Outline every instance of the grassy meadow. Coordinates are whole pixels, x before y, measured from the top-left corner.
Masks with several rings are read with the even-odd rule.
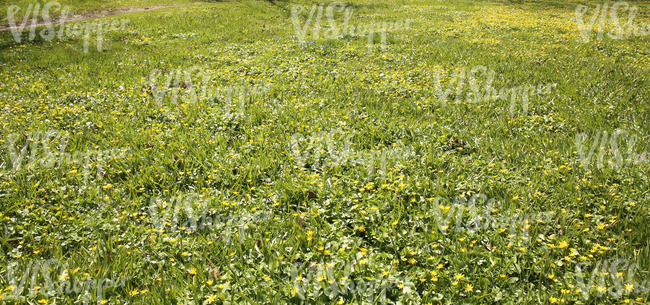
[[[410,20],[410,27],[386,32],[384,45],[376,32],[369,48],[367,36],[347,35],[333,40],[323,33],[331,28],[324,11],[318,36],[307,26],[303,42],[292,20],[292,6],[303,6],[299,20],[305,23],[314,2],[262,1],[60,1],[74,12],[180,4],[187,5],[65,23],[63,35],[47,40],[25,28],[18,44],[10,31],[0,32],[0,304],[627,304],[647,304],[650,269],[649,151],[650,127],[650,34],[612,39],[607,33],[597,38],[598,19],[585,42],[576,21],[576,6],[587,5],[584,22],[589,22],[599,1],[484,1],[360,0],[343,3],[352,8],[349,25]],[[123,277],[123,284],[71,291],[61,283]],[[67,28],[97,21],[122,24],[126,25],[94,34]],[[633,24],[650,23],[650,2],[627,1],[639,9]],[[25,11],[29,0],[0,3],[1,20],[13,3]],[[535,94],[509,95],[508,89],[527,88]],[[345,18],[340,6],[333,16],[340,28]],[[624,259],[627,267],[609,268],[616,259]],[[588,135],[582,148],[575,144],[578,134]],[[621,25],[628,22],[628,13],[619,13]],[[469,219],[479,219],[478,228],[471,229]],[[581,157],[595,145],[588,161]],[[589,286],[581,290],[579,274]],[[614,29],[607,18],[603,30]]]

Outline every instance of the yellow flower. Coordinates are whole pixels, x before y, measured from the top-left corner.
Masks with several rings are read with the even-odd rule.
[[[192,268],[189,272],[191,275],[195,275],[197,274],[197,270],[196,268]]]
[[[471,284],[468,284],[464,287],[465,291],[469,292],[472,291],[473,287]]]
[[[462,274],[457,274],[455,277],[456,280],[460,280],[465,276]]]
[[[46,304],[47,302],[47,300],[45,299],[41,299],[37,301],[38,303],[42,304]]]
[[[139,293],[137,289],[134,289],[134,290],[130,292],[130,294],[132,297],[138,294]]]

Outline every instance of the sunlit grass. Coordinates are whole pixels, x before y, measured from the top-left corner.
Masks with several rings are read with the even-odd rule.
[[[648,164],[596,168],[594,159],[588,171],[581,169],[575,146],[576,133],[589,133],[589,147],[595,133],[622,128],[639,137],[634,152],[647,151],[649,41],[650,36],[582,41],[575,20],[576,2],[460,2],[444,1],[354,2],[353,23],[412,19],[411,29],[387,34],[387,51],[382,51],[378,34],[369,52],[366,37],[322,38],[299,44],[291,19],[291,2],[242,1],[194,5],[99,18],[104,21],[130,19],[124,30],[105,32],[102,52],[96,51],[96,35],[90,35],[90,48],[84,53],[82,36],[26,40],[16,45],[10,32],[0,32],[0,165],[1,267],[18,261],[20,275],[30,260],[56,258],[94,278],[129,276],[126,286],[105,291],[109,304],[216,303],[301,303],[292,274],[292,263],[307,264],[301,275],[312,285],[319,277],[308,278],[311,263],[354,264],[354,272],[336,269],[335,283],[381,280],[396,282],[384,295],[388,301],[416,304],[552,303],[646,301],[646,294],[596,298],[596,288],[587,302],[576,288],[575,267],[578,262],[623,257],[638,264],[637,281],[648,279]],[[7,142],[11,134],[24,135],[14,146],[19,152],[28,137],[47,130],[68,131],[67,153],[129,148],[126,157],[107,159],[98,177],[96,156],[89,161],[90,175],[84,177],[84,164],[71,162],[29,168],[30,148],[20,169],[12,172]],[[244,232],[225,223],[193,232],[181,230],[156,231],[150,208],[151,197],[168,203],[171,214],[177,198],[197,194],[209,202],[209,215],[271,215],[268,221],[243,220]],[[477,193],[496,199],[489,212],[496,217],[548,214],[550,218],[530,220],[526,238],[520,225],[512,237],[510,227],[498,226],[471,232],[456,225],[456,213],[443,234],[436,221],[436,209],[448,214],[454,198],[469,198]],[[547,94],[531,95],[527,112],[519,99],[511,113],[511,99],[497,98],[468,103],[472,90],[467,79],[460,91],[453,85],[444,107],[438,98],[436,70],[443,69],[442,90],[447,89],[454,72],[481,65],[494,72],[495,91],[530,85],[542,88],[556,84]],[[223,95],[212,99],[184,100],[190,90],[222,92],[234,86],[263,86],[267,91],[244,98],[242,109]],[[191,76],[191,88],[169,88],[160,105],[154,97],[172,70],[188,71],[197,66],[210,77]],[[323,149],[321,163],[344,152],[348,135],[349,151],[364,162],[343,161],[334,166],[315,166],[313,156],[301,164],[292,149]],[[368,297],[352,292],[331,298],[309,286],[306,304],[359,303]],[[28,296],[29,280],[20,304],[38,302],[72,304],[81,294],[64,294],[59,297]],[[378,157],[369,165],[370,156],[390,151],[409,151],[407,157],[387,157],[385,171]],[[639,8],[638,22],[649,22],[650,6],[634,2]],[[292,148],[293,134],[313,137]],[[7,276],[0,278],[0,294],[7,296]],[[153,85],[150,75],[155,68],[162,73]],[[434,206],[436,196],[448,199],[442,207]],[[46,156],[39,141],[34,158]],[[485,215],[489,206],[479,205],[474,213]],[[333,142],[317,142],[327,134],[334,134]],[[463,227],[471,211],[462,213]],[[614,156],[608,144],[605,159]],[[382,302],[377,288],[375,303]]]

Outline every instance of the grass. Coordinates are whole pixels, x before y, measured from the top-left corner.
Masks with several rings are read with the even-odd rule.
[[[597,2],[557,2],[355,1],[351,23],[413,19],[411,29],[388,33],[387,50],[382,53],[378,34],[372,51],[367,50],[366,37],[322,38],[299,44],[291,19],[291,5],[312,3],[244,1],[192,5],[99,18],[104,21],[130,19],[125,29],[105,32],[102,52],[96,51],[96,35],[91,35],[89,52],[83,52],[83,36],[27,40],[27,29],[19,45],[8,31],[0,33],[0,165],[1,267],[16,262],[16,274],[22,277],[30,261],[54,259],[68,263],[69,277],[92,278],[130,277],[123,287],[103,289],[103,298],[110,304],[225,304],[330,303],[359,304],[368,296],[349,292],[331,297],[309,285],[304,302],[299,295],[294,275],[299,274],[310,284],[333,281],[342,287],[365,280],[397,283],[385,291],[387,301],[413,304],[560,303],[646,303],[647,294],[598,297],[595,286],[588,301],[576,288],[576,264],[623,257],[639,266],[635,278],[641,284],[650,269],[648,237],[648,164],[597,167],[593,160],[588,171],[582,168],[575,144],[576,133],[589,133],[589,147],[596,133],[623,129],[639,137],[633,152],[648,151],[649,36],[628,38],[582,41],[574,17],[576,4],[589,5],[589,18]],[[531,97],[527,113],[519,100],[511,116],[509,99],[491,99],[477,103],[455,102],[456,85],[444,107],[437,98],[436,69],[445,70],[442,80],[445,90],[455,69],[480,66],[496,72],[492,86],[497,89],[556,84],[549,93]],[[552,217],[517,227],[514,237],[508,229],[455,230],[457,218],[452,216],[445,235],[437,224],[436,211],[447,217],[455,198],[468,198],[478,193],[496,199],[490,213],[505,216],[553,212]],[[14,171],[7,142],[15,135],[14,150],[19,152],[28,138],[49,130],[69,133],[65,153],[129,148],[124,158],[106,158],[101,177],[96,174],[97,157],[88,156],[90,175],[84,177],[84,159],[28,168],[29,161],[45,157],[40,141],[33,156],[30,147],[20,169]],[[167,215],[193,193],[201,197],[211,217],[266,213],[270,220],[260,222],[247,217],[193,232],[174,230],[170,220],[164,232],[157,232],[149,201],[158,197]],[[193,88],[227,91],[230,86],[269,86],[265,93],[245,98],[241,112],[224,94],[212,99],[170,99],[175,89],[182,98]],[[388,150],[413,151],[410,155],[387,159],[384,171],[380,161],[340,162],[330,167],[314,165],[346,152],[344,135],[349,137],[349,150],[365,157]],[[30,279],[18,303],[72,304],[84,294],[29,295]],[[191,87],[166,89],[165,78],[173,70],[187,71],[200,66],[207,78],[192,74]],[[322,147],[321,161],[310,157],[300,163],[294,149],[315,151]],[[630,1],[640,8],[636,23],[649,22],[650,5]],[[487,204],[463,211],[462,220],[487,213]],[[105,8],[104,3],[73,4],[79,12]],[[0,294],[6,299],[12,288],[6,276],[0,278]],[[308,274],[313,262],[315,272],[336,263],[331,275]],[[62,147],[64,137],[52,138],[51,147]],[[35,282],[41,292],[46,290],[42,273]],[[298,132],[305,138],[292,147],[291,137]],[[159,105],[154,94],[169,89]],[[467,83],[458,92],[465,98],[471,89]],[[162,73],[155,81],[149,77],[155,68]],[[292,276],[293,264],[306,268]],[[51,267],[57,277],[67,268]],[[435,197],[447,198],[440,210]],[[377,289],[374,304],[383,302]],[[606,160],[615,153],[607,146]],[[181,208],[180,219],[190,213]]]

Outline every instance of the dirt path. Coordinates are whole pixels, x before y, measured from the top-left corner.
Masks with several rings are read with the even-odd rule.
[[[92,13],[82,14],[68,15],[64,22],[70,22],[95,18],[109,16],[117,15],[135,12],[144,11],[148,11],[172,7],[178,7],[192,5],[204,4],[200,2],[194,2],[196,3],[191,3],[175,5],[146,7],[144,8],[138,8],[120,9],[108,11],[104,11]],[[33,24],[30,19],[25,26],[26,29],[29,28],[48,25],[48,22],[43,21]],[[10,30],[13,28],[18,28],[22,25],[17,24],[15,27],[5,26],[0,26],[0,31],[5,31]],[[49,22],[49,24],[55,25],[61,22],[61,19],[57,19]],[[17,20],[17,22],[22,22],[22,18],[21,20]]]

